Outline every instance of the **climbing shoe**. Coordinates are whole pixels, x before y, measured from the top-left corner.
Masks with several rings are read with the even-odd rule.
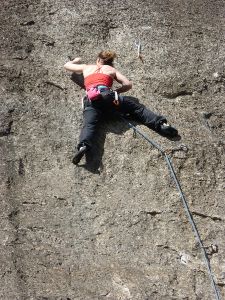
[[[174,137],[178,136],[178,132],[176,128],[173,127],[165,122],[161,124],[160,124],[159,128],[159,132],[162,136],[169,137],[173,138]]]
[[[74,165],[78,164],[86,152],[87,151],[87,147],[88,146],[85,145],[81,146],[75,155],[72,161]]]

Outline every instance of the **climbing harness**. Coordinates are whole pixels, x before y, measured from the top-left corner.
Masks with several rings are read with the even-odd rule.
[[[86,94],[89,100],[92,101],[99,99],[100,94],[101,94],[98,88],[94,86],[92,88],[91,86],[88,90],[87,88]]]
[[[202,251],[202,252],[205,262],[209,276],[215,295],[215,299],[217,300],[221,300],[220,297],[219,292],[214,279],[214,275],[213,275],[208,257],[199,233],[196,225],[193,218],[192,214],[190,210],[184,194],[182,190],[181,186],[177,177],[170,158],[167,154],[166,151],[163,150],[161,146],[151,139],[141,131],[134,125],[131,123],[125,118],[121,116],[120,117],[121,119],[126,122],[131,129],[133,129],[135,135],[138,134],[142,137],[150,144],[159,150],[166,162],[176,185],[177,189],[179,192],[181,200],[188,218],[191,225],[197,241]],[[185,146],[181,146],[186,150]]]
[[[93,91],[93,94],[89,94],[88,93],[90,91],[89,89],[88,92],[86,92],[86,96],[83,96],[81,100],[81,106],[83,110],[85,107],[85,99],[87,98],[88,101],[91,102],[98,100],[101,100],[102,95],[104,100],[104,96],[108,97],[107,96],[107,94],[109,94],[113,93],[113,97],[111,98],[109,102],[113,104],[115,108],[118,108],[120,105],[119,97],[117,92],[107,87],[103,86],[97,86],[95,89],[100,93],[95,94],[95,91],[91,90],[91,92],[92,93]],[[93,95],[93,99],[92,97]]]

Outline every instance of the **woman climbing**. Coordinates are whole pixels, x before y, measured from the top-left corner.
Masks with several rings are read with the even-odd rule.
[[[86,96],[84,100],[84,109],[83,113],[84,121],[83,127],[80,134],[79,143],[77,147],[77,151],[73,159],[73,164],[78,164],[86,152],[91,148],[94,141],[97,126],[102,117],[107,113],[119,112],[123,114],[129,114],[144,125],[164,136],[170,137],[174,137],[178,135],[178,131],[167,123],[167,121],[165,117],[158,115],[149,110],[142,104],[137,102],[129,97],[118,95],[131,89],[133,84],[113,66],[113,62],[116,57],[116,53],[112,51],[101,51],[98,55],[96,63],[95,65],[81,64],[81,58],[76,58],[72,61],[66,63],[64,67],[67,71],[71,71],[77,73],[82,73],[84,77],[84,84],[86,91]],[[114,80],[121,84],[119,88],[113,91],[111,88]]]

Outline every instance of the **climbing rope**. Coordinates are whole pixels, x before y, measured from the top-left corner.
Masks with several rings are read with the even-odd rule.
[[[120,116],[128,125],[129,127],[133,129],[135,135],[138,134],[146,140],[147,140],[147,142],[153,146],[158,149],[163,156],[167,164],[175,183],[181,199],[183,205],[188,218],[197,241],[202,251],[205,262],[209,275],[210,280],[215,294],[215,298],[216,300],[220,300],[219,292],[216,285],[207,254],[202,242],[201,238],[196,225],[193,219],[193,217],[186,200],[180,184],[178,179],[177,178],[176,174],[169,156],[167,154],[162,148],[161,146],[151,139],[125,118],[121,116]]]

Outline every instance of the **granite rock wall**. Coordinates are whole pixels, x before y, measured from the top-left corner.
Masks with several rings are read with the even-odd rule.
[[[172,0],[129,1],[65,0],[1,0],[0,89],[0,181],[1,189],[0,274],[1,280],[0,299],[98,300],[102,299],[117,300],[173,300],[210,300],[215,298],[203,258],[164,160],[160,153],[139,137],[134,137],[132,131],[123,121],[114,118],[101,124],[93,152],[77,167],[71,163],[82,123],[81,99],[84,92],[63,69],[64,62],[79,55],[86,63],[94,62],[98,52],[103,49],[113,49],[119,54],[115,66],[133,82],[133,89],[128,95],[137,98],[152,110],[166,116],[178,129],[182,139],[175,141],[168,140],[138,123],[137,127],[170,152],[171,158],[210,260],[211,267],[222,299],[225,295],[224,138],[225,87],[224,52],[225,43],[224,32],[225,2],[221,0],[178,1]],[[136,44],[140,39],[142,60],[138,58]],[[181,144],[186,145],[188,152],[179,148]]]

